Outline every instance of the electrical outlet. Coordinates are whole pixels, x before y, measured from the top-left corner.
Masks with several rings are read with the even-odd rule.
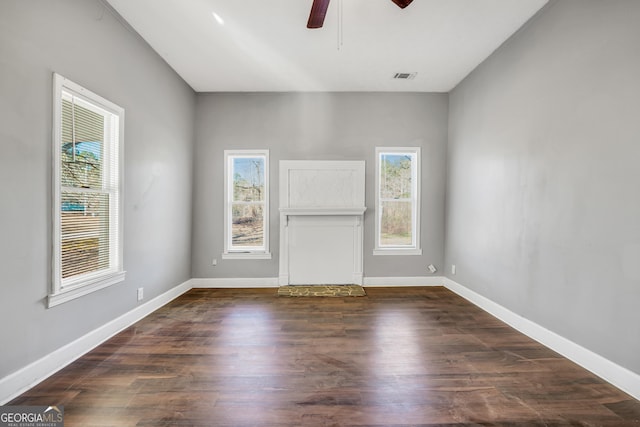
[[[143,300],[144,296],[143,292],[143,288],[141,287],[137,289],[137,300],[139,301]]]
[[[217,259],[214,258],[212,261],[212,265],[215,266],[217,266]]]
[[[436,267],[432,264],[431,263],[428,267],[429,270],[432,274],[436,272],[437,271]]]
[[[456,266],[457,265],[453,264],[451,266],[451,273],[452,275],[456,275]]]

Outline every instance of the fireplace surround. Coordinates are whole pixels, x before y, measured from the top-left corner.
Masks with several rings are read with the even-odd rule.
[[[365,210],[365,161],[299,160],[281,160],[279,173],[280,207],[280,250],[279,285],[342,284],[363,284],[363,221]]]

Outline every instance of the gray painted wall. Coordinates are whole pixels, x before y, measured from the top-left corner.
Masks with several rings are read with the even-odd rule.
[[[428,276],[427,264],[432,263],[438,267],[442,266],[444,237],[444,199],[445,159],[447,132],[448,94],[333,93],[267,93],[257,94],[198,94],[197,101],[192,272],[195,278],[224,277],[278,277],[279,230],[278,165],[280,160],[328,159],[366,160],[366,182],[365,247],[364,277],[415,276]],[[220,260],[223,247],[223,149],[270,148],[270,215],[272,260]],[[422,256],[373,256],[374,210],[374,151],[376,146],[422,146],[422,197],[421,214]],[[219,259],[216,268],[210,264],[213,258]]]
[[[521,315],[633,371],[640,374],[640,206],[638,194],[640,147],[640,1],[565,0],[554,2],[461,83],[450,95],[448,163],[446,263],[458,266],[454,280]]]
[[[129,30],[96,0],[1,0],[0,6],[0,179],[4,183],[0,188],[0,269],[2,276],[0,287],[0,378],[40,358],[137,306],[136,288],[144,285],[146,301],[190,278],[191,195],[195,94],[138,36]],[[44,308],[51,281],[51,152],[52,74],[53,70],[125,108],[125,141],[124,265],[127,272],[127,281],[50,309]]]

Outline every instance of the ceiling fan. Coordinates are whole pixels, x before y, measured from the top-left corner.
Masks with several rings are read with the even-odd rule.
[[[312,6],[308,22],[306,27],[312,29],[318,28],[322,28],[330,0],[314,0]],[[409,5],[413,0],[391,0],[398,6],[403,9]]]

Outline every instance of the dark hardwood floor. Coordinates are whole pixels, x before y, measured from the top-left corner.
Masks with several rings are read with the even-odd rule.
[[[509,327],[444,288],[367,288],[367,297],[321,298],[277,298],[275,289],[230,290],[194,289],[121,333],[10,403],[14,405],[65,405],[65,426],[416,426],[640,426],[640,402]]]

